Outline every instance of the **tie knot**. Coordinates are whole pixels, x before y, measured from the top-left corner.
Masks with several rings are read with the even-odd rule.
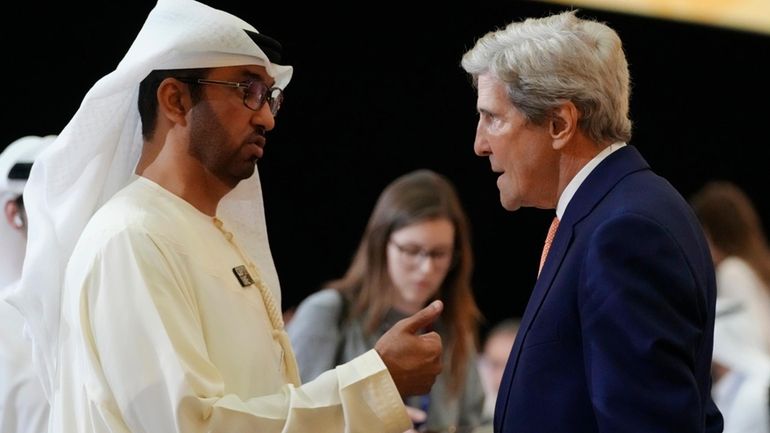
[[[559,221],[558,217],[554,217],[549,228],[544,244],[543,251],[542,251],[538,275],[539,276],[541,270],[544,264],[552,243],[559,225]]]

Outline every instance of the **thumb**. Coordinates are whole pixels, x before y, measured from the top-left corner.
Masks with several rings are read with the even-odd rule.
[[[441,313],[443,309],[443,304],[441,300],[436,300],[424,308],[413,315],[403,320],[404,322],[404,328],[407,332],[414,333],[423,328],[429,325],[435,321]]]

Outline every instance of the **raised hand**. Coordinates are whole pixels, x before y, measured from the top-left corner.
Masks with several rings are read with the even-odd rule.
[[[379,339],[375,345],[375,349],[383,360],[396,386],[403,397],[428,393],[441,369],[442,347],[441,338],[437,333],[432,331],[424,334],[417,334],[420,330],[426,328],[438,318],[443,308],[443,302],[435,301],[413,315],[398,322]]]

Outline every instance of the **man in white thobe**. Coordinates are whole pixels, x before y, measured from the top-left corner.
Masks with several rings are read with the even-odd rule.
[[[411,426],[401,397],[427,392],[441,368],[441,341],[436,333],[415,335],[441,313],[440,301],[395,325],[369,352],[305,384],[300,384],[294,356],[283,327],[278,283],[267,242],[256,161],[263,155],[267,132],[272,129],[292,67],[279,65],[280,45],[240,19],[191,0],[159,0],[119,68],[95,84],[51,150],[31,171],[31,233],[26,268],[14,304],[25,314],[39,350],[36,360],[52,401],[51,432],[83,433],[102,432],[402,432]]]

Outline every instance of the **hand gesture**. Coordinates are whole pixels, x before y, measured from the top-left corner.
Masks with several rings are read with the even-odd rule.
[[[428,393],[441,369],[442,345],[440,336],[434,331],[418,335],[417,332],[434,322],[443,309],[443,302],[435,301],[429,305],[413,315],[398,322],[379,339],[375,345],[375,349],[382,359],[400,393],[403,397]]]

